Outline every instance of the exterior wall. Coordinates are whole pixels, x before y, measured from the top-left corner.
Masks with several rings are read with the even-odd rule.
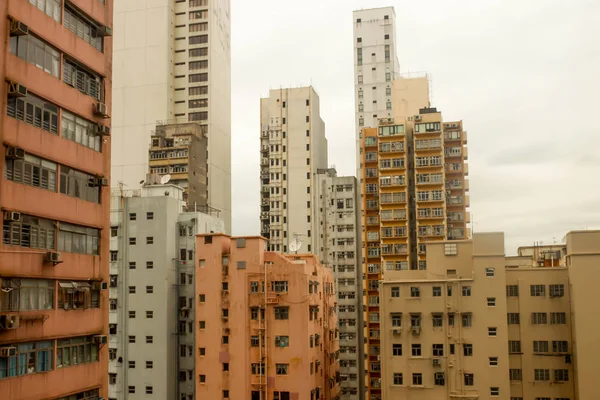
[[[402,120],[418,114],[420,109],[425,108],[430,106],[429,94],[429,80],[427,76],[412,78],[402,78],[394,79],[392,83],[392,97],[393,115],[394,119]]]
[[[288,252],[290,243],[297,236],[304,244],[303,251],[311,252],[321,247],[319,239],[314,233],[317,228],[314,222],[315,218],[311,201],[315,183],[313,176],[319,169],[327,168],[327,145],[324,124],[320,116],[318,95],[312,87],[271,90],[268,98],[261,98],[261,235],[269,240],[270,250]]]
[[[196,334],[196,341],[199,351],[196,363],[199,383],[196,398],[236,398],[259,399],[271,398],[273,390],[291,399],[337,399],[339,395],[337,376],[339,369],[339,351],[336,324],[334,288],[331,270],[320,265],[318,259],[311,255],[286,256],[266,251],[266,239],[257,237],[233,238],[223,235],[199,235],[197,239],[198,262],[196,286],[202,299],[196,312],[200,324]],[[276,307],[289,307],[289,319],[275,319]],[[276,293],[273,281],[287,281],[287,289]],[[276,345],[274,336],[288,336],[289,346]],[[259,369],[252,373],[252,364],[256,364],[264,359],[265,367],[264,375]],[[319,306],[318,316],[311,320],[309,316],[309,308]],[[276,364],[287,364],[287,374],[277,373]],[[311,342],[318,334],[320,338],[320,345],[310,346]],[[321,373],[310,372],[320,362]],[[256,320],[251,317],[252,307],[256,307]],[[256,337],[256,346],[252,346],[251,337]],[[262,282],[267,290],[262,292]]]
[[[0,360],[0,364],[26,359],[24,353],[32,342],[46,342],[49,347],[47,363],[42,368],[39,363],[19,366],[14,376],[0,378],[0,391],[2,397],[27,400],[56,398],[88,391],[90,396],[105,397],[107,393],[107,347],[96,344],[89,345],[97,350],[97,361],[59,366],[57,362],[57,341],[84,336],[99,338],[108,334],[108,293],[92,287],[108,280],[108,257],[109,189],[99,188],[98,203],[60,193],[61,171],[66,172],[67,165],[89,175],[110,178],[110,136],[98,139],[99,152],[64,137],[63,113],[68,111],[95,123],[110,127],[110,120],[94,116],[93,109],[96,100],[63,82],[64,58],[68,57],[102,79],[100,98],[110,108],[112,101],[112,38],[104,37],[102,53],[64,26],[64,1],[59,1],[60,8],[51,17],[29,1],[4,1],[0,6],[0,31],[4,36],[0,43],[0,79],[2,90],[0,97],[0,149],[4,155],[8,146],[22,148],[28,158],[37,157],[56,164],[54,190],[40,187],[49,183],[38,175],[29,185],[8,177],[8,166],[14,162],[7,157],[1,157],[0,208],[4,211],[20,212],[22,217],[45,218],[52,221],[47,238],[47,250],[41,249],[41,243],[32,243],[36,230],[25,240],[25,229],[21,230],[19,243],[11,243],[11,235],[3,234],[3,241],[0,245],[0,280],[3,286],[0,313],[3,325],[5,317],[21,319],[16,329],[0,328],[0,347],[17,347],[18,356]],[[99,230],[97,255],[61,251],[59,264],[45,263],[44,258],[49,250],[56,252],[65,234],[58,234],[65,222]],[[29,27],[29,33],[18,38],[29,40],[33,35],[56,51],[57,59],[44,70],[18,55],[11,45],[16,38],[10,35],[9,18],[13,18]],[[29,96],[33,95],[56,107],[55,120],[43,125],[44,112],[26,113],[28,117],[8,115],[8,80],[26,86]],[[28,279],[49,280],[51,293],[43,306],[25,307],[25,295],[16,303],[9,303],[10,292],[22,290],[17,281]],[[112,28],[112,1],[73,0],[72,4],[96,26]],[[59,294],[64,292],[59,282],[90,282],[91,289],[80,290],[96,297],[83,308],[58,307]],[[3,214],[3,232],[10,222]],[[16,285],[7,288],[11,281]]]
[[[567,264],[569,271],[571,301],[571,316],[573,323],[573,336],[574,340],[572,344],[574,360],[573,365],[575,377],[575,393],[573,398],[586,399],[591,399],[596,396],[597,388],[597,380],[593,372],[596,361],[600,356],[595,333],[597,329],[597,318],[590,318],[590,313],[581,310],[586,310],[589,305],[595,303],[594,296],[599,278],[598,265],[600,258],[600,231],[576,231],[568,233],[566,237],[567,245]]]
[[[195,234],[224,229],[223,222],[205,214],[197,213],[183,213],[182,189],[172,185],[145,186],[140,193],[115,191],[115,195],[112,199],[112,213],[111,224],[116,236],[111,238],[111,249],[117,260],[111,263],[111,276],[116,284],[110,288],[111,302],[116,302],[116,307],[110,311],[110,324],[116,324],[116,334],[109,336],[109,346],[114,355],[111,359],[109,371],[111,375],[109,399],[143,399],[149,396],[148,387],[154,397],[179,399],[182,394],[192,397],[195,390],[195,380],[187,378],[193,376],[194,362],[194,339],[195,315],[192,311],[195,306],[194,264],[195,254]],[[129,245],[130,238],[136,238],[136,245]],[[150,236],[154,244],[145,243]],[[148,318],[147,311],[152,311],[152,318]],[[135,319],[130,316],[131,311],[135,311]],[[130,362],[135,362],[135,368],[130,367]],[[148,361],[153,363],[151,369],[147,365]],[[186,379],[179,378],[182,371]],[[151,344],[146,340],[152,336]]]
[[[356,177],[337,177],[335,169],[317,170],[317,182],[313,196],[313,207],[315,211],[317,231],[315,236],[321,239],[321,246],[318,250],[319,259],[333,270],[336,286],[340,339],[340,351],[341,399],[364,399],[364,370],[361,365],[364,359],[362,297],[362,265],[360,261],[361,247],[360,223],[358,210],[360,209],[359,192]]]
[[[163,0],[150,3],[118,0],[115,11],[116,33],[115,69],[116,83],[115,109],[119,113],[115,118],[115,155],[113,164],[114,182],[124,182],[131,189],[139,187],[139,181],[144,179],[148,166],[147,148],[152,131],[158,121],[168,124],[195,121],[200,123],[208,136],[208,205],[219,210],[229,232],[231,227],[231,108],[230,5],[229,1],[206,0],[197,7],[191,7],[188,1],[174,3]],[[207,73],[207,81],[191,82],[190,74]],[[191,44],[190,37],[199,36],[208,34],[207,43]],[[209,106],[195,107],[189,101],[206,99]],[[207,23],[202,28],[206,30],[191,32],[190,24]],[[191,20],[189,14],[196,11],[200,12],[207,11],[201,18]],[[201,56],[191,56],[189,50],[207,48]],[[190,92],[189,87],[206,87],[202,94]],[[191,62],[207,62],[199,69],[191,69]],[[148,70],[147,65],[154,66]]]
[[[393,117],[391,102],[392,98],[392,81],[400,70],[396,47],[396,15],[393,7],[384,7],[353,11],[353,41],[354,45],[355,98],[356,156],[357,176],[361,176],[360,171],[361,166],[360,141],[362,129],[377,126],[378,118]],[[362,51],[362,62],[359,62],[359,55]],[[390,56],[385,56],[388,51]]]

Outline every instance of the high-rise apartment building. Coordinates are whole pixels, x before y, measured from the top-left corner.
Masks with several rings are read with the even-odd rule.
[[[149,167],[148,150],[151,135],[156,125],[191,122],[197,123],[208,139],[207,205],[220,210],[228,233],[231,228],[231,113],[230,0],[141,1],[115,0],[114,92],[112,184],[115,188],[118,182],[124,183],[128,189],[136,189],[145,178]]]
[[[393,271],[416,270],[427,270],[427,243],[448,239],[463,239],[470,236],[466,225],[469,221],[468,205],[465,137],[461,122],[445,123],[440,112],[429,106],[426,82],[418,81],[403,79],[394,84],[395,91],[394,102],[399,105],[398,117],[380,119],[378,128],[364,128],[362,142],[364,199],[362,208],[364,212],[363,218],[365,251],[366,295],[367,348],[369,377],[369,393],[375,399],[382,394],[379,385],[381,367],[378,357],[380,350],[380,306],[379,281],[387,278],[387,274]],[[406,115],[418,109],[416,114]]]
[[[149,175],[146,179],[152,179],[151,176],[156,176],[159,181],[167,177],[169,182],[178,186],[184,188],[183,199],[186,203],[189,210],[208,209],[208,193],[207,176],[208,170],[207,155],[208,139],[200,124],[192,122],[186,123],[163,125],[158,125],[151,138],[149,154]]]
[[[99,399],[107,396],[107,369],[108,291],[104,289],[108,281],[109,208],[110,142],[110,126],[112,47],[112,1],[43,0],[15,1],[0,2],[0,48],[2,92],[0,98],[0,146],[4,155],[1,159],[0,203],[3,233],[0,250],[0,397],[9,399]]]
[[[267,251],[267,241],[261,237],[233,237],[207,234],[198,236],[196,249],[199,256],[196,279],[198,298],[196,340],[198,360],[195,379],[199,382],[195,398],[226,399],[241,398],[255,400],[339,399],[339,354],[335,291],[331,268],[322,265],[314,255],[302,254],[284,255]]]
[[[588,308],[599,278],[596,266],[600,260],[600,231],[575,231],[566,235],[566,244],[519,249],[519,256],[505,257],[503,233],[476,233],[471,240],[431,242],[427,246],[428,270],[388,271],[380,287],[381,309],[381,378],[370,377],[372,387],[380,385],[382,398],[400,398],[422,394],[433,400],[466,399],[593,399],[598,385],[591,371],[600,351],[594,344],[597,320],[591,317]]]
[[[356,160],[357,176],[360,180],[362,159],[360,154],[362,129],[366,127],[376,127],[379,119],[393,117],[392,104],[392,82],[400,71],[396,47],[396,15],[393,7],[384,7],[353,11],[354,64],[356,149]]]
[[[321,244],[315,251],[322,263],[332,269],[337,291],[337,303],[340,349],[340,372],[341,400],[364,399],[364,337],[362,297],[362,285],[363,277],[361,259],[360,204],[357,180],[354,176],[337,176],[335,168],[317,170],[315,189],[313,193],[313,206],[315,211],[317,231],[316,236],[320,238]]]
[[[197,381],[194,371],[199,360],[195,342],[197,328],[196,313],[199,304],[196,292],[195,246],[197,233],[223,232],[224,224],[217,217],[199,212],[184,212],[183,189],[172,184],[162,185],[146,185],[137,191],[114,189],[111,201],[109,307],[109,337],[108,344],[109,372],[108,380],[109,386],[108,399],[125,400],[156,398],[164,399],[191,400],[195,398]]]
[[[320,237],[314,234],[316,230],[314,208],[312,204],[315,181],[314,177],[318,169],[327,169],[327,141],[325,137],[325,126],[320,114],[319,97],[312,87],[271,90],[268,98],[261,98],[261,215],[261,235],[269,240],[269,250],[287,253],[292,251],[288,245],[296,238],[305,243],[302,251],[315,252],[320,248]]]

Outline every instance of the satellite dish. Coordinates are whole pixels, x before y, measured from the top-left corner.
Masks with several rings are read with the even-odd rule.
[[[289,247],[290,251],[293,252],[297,253],[298,251],[301,247],[303,243],[299,239],[295,238],[290,242]]]
[[[165,184],[169,182],[171,178],[171,176],[172,175],[168,174],[161,177],[160,182],[161,184]]]

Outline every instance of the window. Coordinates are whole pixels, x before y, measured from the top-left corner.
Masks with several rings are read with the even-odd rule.
[[[449,256],[450,255],[457,255],[457,244],[453,243],[455,244],[445,244],[444,247],[445,255]]]
[[[60,223],[58,235],[58,247],[59,251],[74,253],[93,255],[99,255],[99,231],[98,229],[64,223]]]
[[[471,296],[471,286],[463,286],[462,289],[462,296],[469,297],[467,296]]]
[[[153,342],[153,336],[146,336],[146,343],[148,344],[152,344]]]
[[[461,313],[462,325],[464,327],[471,327],[472,325],[472,314],[470,313],[463,313],[462,315]]]
[[[496,305],[496,298],[492,298],[488,297],[487,300],[487,306],[490,307],[495,307]]]
[[[47,13],[45,14],[59,23],[61,22],[62,10],[61,6],[63,1],[57,0],[28,0],[31,4],[38,7],[41,11]],[[62,398],[58,400],[63,400]]]
[[[205,356],[206,354],[206,349],[204,348],[199,348],[199,355],[201,356]]]
[[[199,35],[197,36],[190,36],[189,39],[189,44],[191,45],[200,44],[204,44],[208,43],[208,35]]]
[[[395,327],[401,327],[402,315],[401,313],[391,313],[392,322],[392,326]]]
[[[199,329],[205,329],[206,327],[206,321],[199,321]]]
[[[3,278],[0,293],[0,311],[22,311],[45,310],[53,309],[54,305],[54,281],[37,279],[14,279]]]
[[[497,328],[495,327],[488,327],[488,336],[493,337],[497,336]]]
[[[153,318],[153,311],[146,311],[146,318],[151,319]]]
[[[7,115],[31,125],[55,134],[58,132],[58,107],[41,99],[28,93],[26,97],[8,98],[7,105]]]
[[[289,319],[289,307],[287,306],[281,306],[279,307],[275,307],[274,309],[275,319],[278,320],[285,320]]]
[[[423,385],[422,374],[420,373],[413,373],[412,376],[412,385],[416,386],[420,386]]]
[[[530,292],[532,297],[541,297],[545,296],[545,285],[531,285],[530,288]]]
[[[400,287],[392,287],[391,290],[391,297],[394,298],[399,298],[400,296]]]
[[[128,393],[130,394],[134,394],[135,392],[135,386],[128,386]]]
[[[271,284],[271,290],[274,292],[278,293],[287,292],[288,290],[288,281],[272,281]]]
[[[555,369],[554,372],[554,381],[559,382],[564,382],[569,381],[568,369]]]
[[[57,179],[57,164],[34,156],[26,153],[24,159],[6,159],[6,166],[5,177],[9,180],[27,185],[44,189],[55,192]]]
[[[441,297],[442,293],[442,290],[440,286],[436,286],[432,287],[432,293],[433,297]]]
[[[91,290],[91,285],[87,282],[75,281],[77,282],[66,282],[58,281],[58,308],[69,309],[76,309],[99,308],[100,300],[99,290]]]
[[[253,375],[257,375],[259,374],[264,375],[265,373],[265,367],[264,363],[255,363],[251,364],[251,371]]]
[[[522,353],[521,350],[521,342],[519,341],[509,341],[508,344],[509,350],[509,354],[518,354]]]
[[[564,285],[562,284],[552,284],[550,285],[549,286],[549,294],[551,298],[559,297],[563,297],[564,295]]]
[[[278,347],[289,347],[289,336],[275,336],[275,346]]]
[[[279,375],[286,375],[288,374],[288,370],[289,364],[276,364],[276,374]]]
[[[550,323],[553,324],[566,324],[566,313],[562,312],[551,312],[550,315],[551,316]]]
[[[94,336],[83,336],[85,337],[80,337],[64,339],[58,339],[57,343],[56,364],[57,368],[73,366],[87,363],[96,362],[99,360],[99,345],[94,343],[93,342]]]
[[[566,341],[552,341],[552,351],[555,353],[568,353],[568,342]]]
[[[534,380],[537,381],[549,381],[550,379],[550,370],[548,369],[534,369]]]
[[[401,373],[394,373],[393,376],[393,384],[396,385],[402,385],[403,383],[403,374]]]
[[[6,346],[16,348],[16,355],[3,358],[0,358],[0,379],[5,378],[49,371],[53,369],[53,363],[54,345],[53,341],[42,341],[38,342],[20,343]]]
[[[448,313],[448,325],[450,326],[454,326],[455,324],[455,314],[453,312],[449,312],[451,313]]]
[[[128,312],[129,318],[135,318],[136,316],[136,311],[130,311]]]
[[[442,344],[433,344],[432,347],[432,353],[434,357],[443,357],[444,355],[444,345]]]
[[[434,374],[434,384],[437,386],[444,386],[445,384],[445,374],[440,372]]]
[[[466,356],[473,356],[473,345],[471,344],[463,344],[463,355]]]
[[[66,5],[64,12],[64,26],[80,38],[91,45],[99,51],[103,52],[103,41],[102,36],[99,35],[97,27],[81,15],[74,10],[67,6]]]
[[[116,384],[117,380],[117,374],[115,373],[109,373],[109,384],[113,385]],[[67,399],[69,398],[64,398]]]
[[[413,357],[422,357],[421,344],[412,344],[411,351],[412,358]]]
[[[533,341],[533,352],[536,353],[547,353],[549,350],[549,345],[548,341]]]
[[[76,63],[65,58],[63,65],[63,82],[73,87],[83,93],[99,101],[102,101],[102,80],[99,76],[80,66]]]
[[[68,140],[73,141],[96,151],[101,151],[102,146],[101,143],[102,137],[94,133],[94,128],[98,125],[94,123],[66,111],[67,110],[62,110],[61,121],[61,126],[62,136]],[[134,219],[129,220],[135,220],[135,216]]]
[[[492,366],[498,366],[498,357],[489,357],[489,365]]]
[[[146,268],[149,269],[153,269],[153,261],[147,261],[146,264]]]
[[[464,376],[464,385],[467,386],[473,386],[474,384],[474,374],[470,373],[465,373]]]
[[[518,285],[507,285],[506,287],[506,291],[507,297],[518,297],[519,295]]]
[[[432,314],[432,326],[435,327],[442,327],[443,325],[443,314],[439,313],[435,313],[437,314]]]
[[[418,287],[410,287],[411,297],[420,297],[420,288]]]
[[[153,392],[153,387],[151,386],[146,386],[145,389],[145,393],[148,394],[152,394]]]
[[[208,86],[197,86],[195,87],[189,87],[188,92],[189,96],[198,96],[208,94]],[[205,49],[194,49],[190,50],[190,53],[195,50],[207,50]],[[190,56],[192,56],[191,53]]]
[[[3,225],[3,244],[31,248],[55,250],[55,230],[53,221],[21,214],[21,221],[10,221],[4,218]]]
[[[521,381],[522,379],[522,370],[520,369],[509,369],[509,379],[512,381]]]
[[[392,346],[392,350],[393,356],[402,356],[402,344],[393,344]]]
[[[507,316],[507,323],[510,325],[516,325],[520,324],[520,314],[518,313],[508,313]]]
[[[490,268],[485,268],[485,271],[486,277],[494,277],[495,275],[495,268],[489,267]]]
[[[547,324],[547,313],[545,313],[533,312],[531,315],[531,323],[535,325],[538,324]]]
[[[146,237],[146,244],[153,244],[153,237]]]
[[[490,396],[499,396],[499,387],[490,387]]]

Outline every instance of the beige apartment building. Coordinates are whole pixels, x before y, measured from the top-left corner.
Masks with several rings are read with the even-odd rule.
[[[196,363],[197,385],[196,398],[270,400],[331,400],[339,398],[339,332],[337,326],[335,288],[331,269],[322,265],[316,256],[309,254],[295,254],[285,255],[267,251],[267,239],[260,237],[231,237],[220,234],[197,235],[196,249],[198,256],[195,281],[197,296],[196,318],[198,322],[196,333],[197,359]]]
[[[381,381],[371,378],[373,386],[380,385],[383,398],[472,399],[551,400],[596,399],[597,383],[593,373],[595,360],[600,356],[600,350],[594,341],[596,320],[583,308],[593,303],[592,294],[600,279],[595,267],[600,261],[600,231],[575,231],[566,235],[566,245],[519,249],[519,256],[505,258],[503,233],[476,233],[471,240],[440,241],[427,244],[428,270],[394,271],[386,275],[380,286],[381,311]]]
[[[312,204],[315,182],[315,176],[318,170],[327,168],[327,141],[325,137],[325,125],[320,115],[320,98],[312,86],[299,88],[277,89],[269,91],[269,97],[261,99],[261,167],[260,171],[261,189],[261,235],[269,240],[269,250],[286,253],[291,251],[289,245],[295,238],[303,243],[302,251],[310,253],[316,252],[321,246],[319,236],[314,234],[316,229],[314,208]]]

